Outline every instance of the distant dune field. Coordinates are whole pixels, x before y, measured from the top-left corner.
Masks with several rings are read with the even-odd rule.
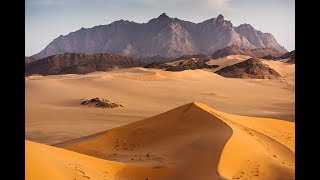
[[[178,72],[171,72],[154,69],[137,68],[119,69],[107,72],[99,72],[82,75],[74,75],[34,76],[26,77],[26,139],[47,144],[53,144],[93,134],[149,117],[185,104],[195,101],[202,102],[220,111],[241,115],[282,119],[294,122],[294,64],[272,61],[263,61],[284,77],[276,79],[237,79],[225,78],[208,70],[189,70]],[[107,109],[84,107],[80,105],[82,98],[94,98],[99,97],[122,104],[124,107]],[[220,64],[229,65],[231,61],[238,61],[245,58],[232,56],[226,58],[229,62],[225,63],[221,60],[216,60]]]

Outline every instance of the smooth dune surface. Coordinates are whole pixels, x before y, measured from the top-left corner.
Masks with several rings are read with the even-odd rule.
[[[25,83],[26,103],[26,139],[50,145],[90,135],[137,121],[172,109],[179,106],[195,101],[202,102],[220,111],[247,116],[266,117],[294,121],[294,85],[294,66],[282,62],[268,61],[268,65],[278,71],[283,77],[271,80],[241,79],[225,78],[208,70],[188,70],[180,72],[170,72],[161,70],[138,68],[118,69],[107,72],[98,72],[82,75],[73,74],[49,76],[34,76],[26,77]],[[90,99],[96,97],[103,98],[123,105],[123,107],[111,109],[92,108],[81,106],[83,98]],[[221,63],[229,64],[235,59],[241,60],[246,58],[240,56],[224,58]]]
[[[294,179],[295,160],[294,155],[294,122],[276,119],[241,116],[219,111],[202,103],[195,102],[186,104],[157,115],[122,126],[111,129],[91,136],[56,144],[57,147],[26,141],[26,179],[130,179],[234,179]]]

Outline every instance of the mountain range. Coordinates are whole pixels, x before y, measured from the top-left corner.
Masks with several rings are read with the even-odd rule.
[[[243,49],[271,48],[276,50],[283,54],[288,52],[283,46],[279,45],[273,35],[269,33],[264,33],[254,28],[248,24],[242,24],[238,26],[234,26],[230,21],[224,19],[223,15],[197,23],[181,20],[177,18],[172,18],[163,13],[159,17],[151,19],[146,23],[140,23],[124,20],[119,20],[107,25],[101,25],[90,28],[82,28],[67,35],[61,35],[48,44],[42,51],[32,56],[35,60],[58,54],[62,54],[67,52],[76,53],[92,54],[99,53],[115,53],[121,55],[139,58],[153,57],[158,55],[167,58],[176,58],[180,56],[192,54],[211,54],[218,50],[232,45],[236,45]]]

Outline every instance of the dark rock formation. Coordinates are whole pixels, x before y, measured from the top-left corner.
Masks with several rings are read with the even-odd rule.
[[[102,98],[94,98],[92,99],[83,101],[82,103],[81,101],[81,105],[92,106],[100,108],[110,108],[123,107],[122,105],[117,103],[106,100]]]
[[[25,74],[26,76],[34,74],[46,75],[67,74],[83,74],[98,71],[107,71],[113,68],[123,68],[132,67],[143,66],[144,64],[137,60],[133,58],[112,54],[107,53],[101,54],[94,54],[90,55],[75,53],[67,53],[63,54],[50,56],[46,58],[32,62],[25,66]]]
[[[251,58],[249,59],[244,61],[230,66],[225,67],[215,72],[216,73],[224,77],[231,78],[239,78],[258,79],[270,79],[278,77],[281,77],[280,74],[273,69],[268,66],[269,65],[264,64],[259,60],[257,59]]]

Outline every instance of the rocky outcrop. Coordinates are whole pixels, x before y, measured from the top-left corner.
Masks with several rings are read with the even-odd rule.
[[[110,108],[123,107],[122,105],[114,102],[112,102],[108,100],[106,100],[102,98],[95,98],[88,100],[84,100],[82,103],[81,101],[81,105],[90,106],[91,108],[91,106],[99,108]]]

